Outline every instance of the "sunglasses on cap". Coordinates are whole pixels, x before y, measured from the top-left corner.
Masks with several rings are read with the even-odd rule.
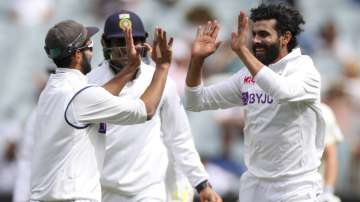
[[[85,44],[84,46],[77,48],[77,50],[82,51],[88,50],[93,51],[93,41],[92,40],[88,40]]]

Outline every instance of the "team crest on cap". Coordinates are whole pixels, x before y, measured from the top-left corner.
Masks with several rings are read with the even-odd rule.
[[[119,14],[119,24],[118,24],[121,29],[124,30],[125,30],[126,27],[131,27],[132,25],[132,23],[130,19],[130,15],[128,14]]]

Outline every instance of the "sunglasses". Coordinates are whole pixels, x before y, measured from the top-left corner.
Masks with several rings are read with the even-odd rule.
[[[84,46],[77,48],[77,50],[82,51],[88,50],[93,51],[93,42],[94,41],[90,40],[90,44],[88,41]]]

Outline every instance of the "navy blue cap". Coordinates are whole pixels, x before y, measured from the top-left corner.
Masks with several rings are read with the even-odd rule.
[[[124,33],[123,30],[125,26],[131,25],[133,37],[142,37],[147,38],[148,34],[145,30],[144,27],[143,23],[139,16],[134,13],[130,11],[124,10],[119,11],[113,14],[108,17],[105,23],[103,36],[107,39],[116,38],[120,38],[124,37]]]

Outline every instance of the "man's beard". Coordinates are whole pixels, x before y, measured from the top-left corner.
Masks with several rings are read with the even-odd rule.
[[[91,70],[91,65],[90,60],[92,59],[87,58],[84,52],[82,52],[82,56],[83,58],[81,66],[82,70],[82,73],[85,74],[89,73]]]
[[[263,63],[263,64],[268,65],[272,64],[278,58],[280,50],[280,46],[279,41],[269,45],[261,44],[253,44],[253,52],[256,58]],[[256,48],[262,48],[264,49],[264,53],[257,54],[259,53],[256,52]]]

